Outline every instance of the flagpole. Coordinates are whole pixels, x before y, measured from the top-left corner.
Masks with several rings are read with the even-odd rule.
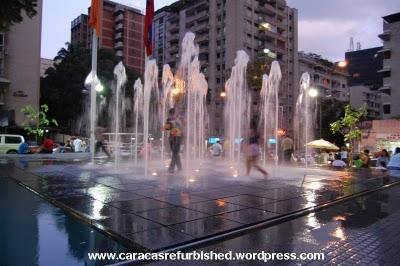
[[[91,85],[90,100],[90,146],[91,158],[92,162],[94,162],[95,150],[95,136],[96,116],[96,90],[95,85],[96,87],[97,73],[97,60],[98,44],[98,40],[97,36],[96,31],[97,30],[93,29],[92,50],[92,67],[91,71],[92,77]]]

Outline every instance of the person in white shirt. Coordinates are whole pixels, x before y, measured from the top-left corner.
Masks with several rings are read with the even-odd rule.
[[[346,148],[342,148],[341,153],[340,151],[340,156],[341,160],[345,162],[346,163],[347,163],[348,151],[347,152]]]
[[[395,152],[395,154],[391,157],[389,162],[387,166],[387,169],[392,170],[400,170],[400,147],[396,147]]]
[[[212,155],[218,157],[216,156],[221,156],[222,154],[223,149],[221,144],[220,143],[219,139],[217,142],[212,145],[211,149],[211,153]]]
[[[82,140],[77,137],[73,142],[74,150],[74,152],[82,152]]]
[[[339,155],[337,155],[335,159],[332,163],[332,166],[335,167],[343,168],[347,166],[347,164],[343,161],[341,159]]]

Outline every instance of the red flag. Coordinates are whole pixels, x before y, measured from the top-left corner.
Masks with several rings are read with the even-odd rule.
[[[143,31],[144,37],[144,42],[146,50],[146,55],[149,56],[152,54],[153,42],[152,38],[153,32],[153,27],[152,27],[154,15],[154,0],[147,0],[146,6],[146,10],[144,28],[144,33]]]
[[[101,5],[101,0],[92,0],[91,5],[90,11],[89,24],[92,28],[96,30],[97,37],[98,36],[100,36],[101,32]]]

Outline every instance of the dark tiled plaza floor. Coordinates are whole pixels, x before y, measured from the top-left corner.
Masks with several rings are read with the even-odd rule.
[[[196,176],[179,174],[175,175],[164,174],[165,170],[157,174],[144,177],[130,170],[124,171],[123,167],[115,168],[111,165],[98,165],[91,168],[84,163],[70,161],[20,162],[16,161],[0,164],[1,175],[12,178],[68,212],[72,212],[99,229],[118,237],[138,248],[149,250],[158,250],[208,237],[257,223],[330,202],[342,197],[377,188],[399,180],[382,171],[356,172],[343,172],[323,170],[310,170],[303,183],[303,169],[282,168],[267,179],[260,177],[234,177],[227,169],[224,173],[222,165],[211,163]],[[298,236],[295,222],[289,222],[288,228],[282,227],[290,241],[302,241],[302,236]],[[304,218],[301,228],[308,227],[313,228],[313,221],[320,220],[319,216],[327,212],[323,211]],[[306,242],[301,248],[313,247],[313,243]],[[372,218],[363,220],[368,224]],[[265,230],[279,230],[274,227]],[[359,214],[367,217],[372,217],[367,214]],[[289,245],[283,241],[280,245]],[[351,217],[347,222],[351,224]]]

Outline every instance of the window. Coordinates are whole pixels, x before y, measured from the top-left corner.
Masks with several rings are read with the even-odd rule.
[[[391,112],[391,105],[389,104],[383,104],[383,113],[386,114],[390,114]]]
[[[0,51],[1,53],[4,49],[4,33],[0,33]]]
[[[5,143],[8,144],[20,144],[22,141],[20,137],[14,137],[6,136],[5,139]]]
[[[390,59],[391,57],[391,51],[385,51],[384,54],[384,59]]]
[[[391,77],[391,71],[386,71],[383,73],[383,77],[385,78],[387,78]]]

